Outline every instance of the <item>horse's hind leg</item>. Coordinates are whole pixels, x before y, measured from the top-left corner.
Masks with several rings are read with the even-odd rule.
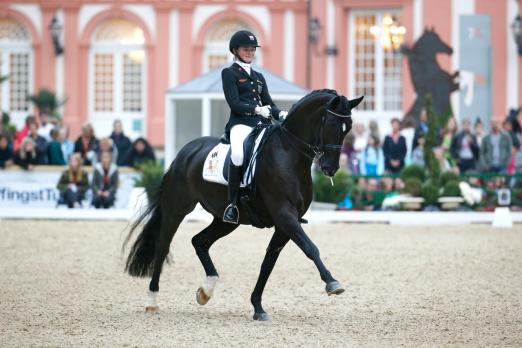
[[[285,246],[289,240],[289,237],[285,234],[276,229],[267,249],[266,254],[261,266],[260,274],[253,292],[251,296],[251,302],[254,307],[255,312],[253,318],[255,320],[265,321],[270,319],[269,315],[264,310],[261,304],[262,300],[262,294],[268,279],[273,269],[281,251]]]
[[[197,302],[201,305],[205,305],[209,300],[212,297],[214,288],[218,279],[218,274],[210,257],[209,250],[215,241],[227,235],[236,229],[239,225],[225,223],[219,218],[215,217],[212,223],[206,228],[192,238],[192,243],[195,249],[196,253],[202,264],[207,277],[205,282],[197,291],[196,296]]]

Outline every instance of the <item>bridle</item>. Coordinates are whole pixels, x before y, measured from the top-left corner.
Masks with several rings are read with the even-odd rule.
[[[328,117],[339,117],[347,120],[351,118],[351,114],[343,115],[329,109],[334,98],[333,98],[326,104],[326,113],[322,114],[320,125],[318,130],[315,134],[315,139],[314,144],[310,144],[292,133],[282,124],[279,124],[283,132],[290,136],[288,137],[300,146],[296,146],[300,152],[313,161],[314,159],[319,158],[327,151],[341,152],[342,145],[330,144],[324,144],[324,126]]]

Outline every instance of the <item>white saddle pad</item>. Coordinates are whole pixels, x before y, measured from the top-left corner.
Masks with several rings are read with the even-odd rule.
[[[225,162],[230,146],[229,144],[225,144],[219,143],[209,152],[204,163],[202,176],[205,181],[213,182],[225,185],[229,185],[228,184],[223,175],[223,171]],[[245,167],[244,174],[241,184],[241,188],[249,185],[255,173],[255,169],[257,150],[260,142],[265,132],[264,128],[257,137],[254,144],[254,151],[253,149],[254,156],[250,159],[249,163],[243,163],[244,169]]]

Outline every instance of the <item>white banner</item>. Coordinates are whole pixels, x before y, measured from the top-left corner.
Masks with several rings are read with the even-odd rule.
[[[0,207],[6,207],[13,208],[17,207],[40,208],[48,208],[56,206],[59,196],[59,192],[56,187],[62,172],[66,167],[53,167],[47,166],[44,168],[36,168],[35,171],[25,171],[16,169],[8,170],[0,170]],[[130,192],[134,186],[134,179],[138,176],[137,172],[126,169],[119,172],[119,186],[116,195],[115,208],[126,209],[128,206]],[[92,198],[91,190],[88,190],[83,203],[84,208],[90,206]],[[92,171],[89,171],[89,183],[92,183]]]

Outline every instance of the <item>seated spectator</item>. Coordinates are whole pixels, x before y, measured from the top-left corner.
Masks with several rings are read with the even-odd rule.
[[[66,165],[68,162],[68,160],[70,156],[74,153],[74,144],[69,138],[69,131],[67,127],[60,127],[59,130],[60,135],[59,136],[61,140],[62,151]]]
[[[62,174],[57,185],[57,187],[60,193],[59,204],[65,204],[70,208],[72,208],[76,205],[80,205],[89,186],[87,173],[82,168],[82,159],[80,154],[76,153],[71,155],[68,168]]]
[[[153,149],[149,144],[146,139],[140,137],[133,142],[132,147],[128,152],[123,162],[125,166],[128,166],[136,168],[145,162],[150,161],[155,161],[155,157]]]
[[[34,116],[30,115],[26,117],[24,126],[21,130],[16,133],[15,138],[13,144],[13,150],[16,154],[17,153],[21,145],[22,141],[27,135],[29,131],[29,127],[31,123],[36,123],[36,120]]]
[[[14,164],[13,151],[11,145],[8,140],[7,136],[3,134],[0,134],[0,169],[4,169],[9,167]]]
[[[55,127],[55,125],[49,121],[49,117],[47,113],[45,112],[40,112],[40,124],[38,130],[38,135],[39,135],[44,138],[48,143],[52,140],[51,136],[51,132]]]
[[[480,166],[482,171],[496,173],[505,173],[510,162],[512,150],[512,144],[511,137],[504,131],[500,128],[500,121],[496,120],[492,120],[491,125],[491,133],[484,137],[480,151]]]
[[[382,176],[384,173],[384,155],[382,150],[378,144],[378,139],[373,135],[369,135],[366,148],[361,152],[360,171],[360,175],[371,176]]]
[[[51,132],[51,136],[52,140],[49,144],[48,149],[49,165],[65,165],[66,163],[62,148],[62,143],[63,139],[61,138],[63,133],[60,132],[60,128],[54,128]]]
[[[461,173],[465,173],[470,170],[474,170],[479,156],[479,148],[475,136],[471,132],[471,123],[468,119],[464,119],[462,123],[462,131],[456,134],[452,140],[450,149],[452,157],[456,159],[457,165]]]
[[[113,142],[117,149],[117,153],[119,154],[119,158],[112,158],[116,160],[117,165],[124,165],[123,162],[125,160],[124,155],[130,151],[132,144],[129,138],[125,135],[123,131],[122,122],[118,119],[113,122],[113,131],[110,136]]]
[[[43,165],[48,164],[48,143],[46,139],[38,134],[38,127],[36,123],[32,123],[29,125],[29,129],[27,137],[31,137],[34,142],[35,146],[36,156],[36,160],[38,165]]]
[[[417,134],[417,146],[412,152],[412,157],[411,164],[419,166],[423,168],[425,167],[424,151],[425,137],[424,132],[423,134],[420,130]]]
[[[95,165],[93,174],[92,187],[93,197],[92,204],[98,209],[102,207],[106,209],[113,206],[115,200],[116,192],[118,185],[118,168],[113,162],[111,153],[107,151],[102,151],[100,158],[100,162]]]
[[[105,137],[99,140],[99,151],[93,162],[93,166],[94,165],[101,162],[101,156],[103,152],[109,152],[111,153],[112,163],[117,163],[118,151],[117,147],[113,145],[113,143],[112,139],[108,137]]]
[[[35,167],[33,166],[38,164],[35,144],[34,140],[30,137],[26,136],[22,141],[19,151],[15,154],[15,163],[21,167],[26,170],[31,170]]]
[[[74,153],[80,153],[84,165],[91,165],[99,149],[99,143],[94,134],[94,131],[91,124],[87,123],[82,126],[81,130],[81,134],[76,141],[74,147]]]
[[[391,134],[386,136],[384,141],[383,148],[383,152],[385,160],[385,169],[387,173],[391,173],[395,174],[400,172],[404,166],[404,162],[407,150],[405,138],[400,134],[400,121],[396,118],[391,120],[392,130]]]

